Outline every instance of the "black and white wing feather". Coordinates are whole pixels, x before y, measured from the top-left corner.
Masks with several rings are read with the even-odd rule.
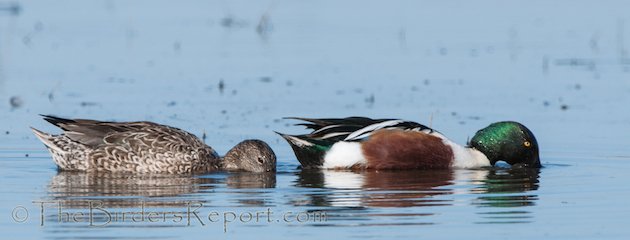
[[[362,117],[349,117],[336,119],[330,118],[322,119],[300,118],[290,118],[308,122],[306,123],[296,124],[315,130],[308,134],[300,135],[301,139],[306,139],[329,142],[348,141],[361,141],[367,138],[375,131],[385,129],[398,129],[408,131],[419,131],[429,133],[436,132],[436,131],[424,125],[414,122],[396,119],[374,119]]]
[[[432,133],[436,131],[424,125],[409,121],[399,120],[387,120],[381,122],[372,124],[353,132],[346,137],[343,141],[360,141],[367,138],[374,132],[378,130],[389,129],[397,129],[407,131],[416,131],[428,133]]]

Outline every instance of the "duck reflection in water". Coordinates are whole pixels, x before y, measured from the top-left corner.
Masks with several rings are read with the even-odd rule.
[[[240,206],[259,207],[267,207],[272,206],[270,197],[267,189],[276,187],[276,174],[273,172],[258,173],[240,172],[234,172],[227,177],[226,182],[226,187],[233,189],[239,189],[236,191],[232,191],[232,196]]]
[[[274,173],[244,173],[240,172],[228,173],[217,173],[201,175],[187,174],[182,175],[166,174],[122,174],[93,172],[59,171],[57,175],[53,176],[48,186],[48,194],[45,201],[52,201],[60,204],[65,208],[84,208],[89,207],[90,202],[97,201],[102,202],[104,206],[114,208],[136,208],[143,204],[147,207],[181,207],[191,202],[208,203],[215,195],[214,190],[222,188],[248,189],[265,188],[274,188],[276,180]],[[256,193],[251,193],[248,199],[255,198]]]
[[[471,204],[480,206],[533,205],[537,198],[536,194],[521,194],[539,189],[538,188],[539,169],[517,168],[510,169],[502,168],[467,170],[463,169],[445,170],[389,171],[347,171],[325,170],[303,170],[297,173],[298,177],[295,185],[300,187],[325,189],[325,192],[317,191],[307,194],[306,198],[297,198],[292,204],[297,205],[326,206],[335,207],[408,207],[431,206],[444,206],[453,204],[453,199],[445,196],[453,194],[477,194],[481,195]],[[488,196],[492,193],[511,194],[504,197],[496,197]]]
[[[303,170],[299,174],[297,185],[302,187],[323,188],[327,190],[327,194],[318,193],[312,195],[312,203],[305,202],[303,203],[324,206],[357,207],[401,207],[422,206],[441,203],[432,201],[430,197],[434,195],[449,194],[448,190],[437,188],[441,186],[449,185],[453,178],[452,170],[414,171],[367,171],[363,172],[347,171],[315,170]]]

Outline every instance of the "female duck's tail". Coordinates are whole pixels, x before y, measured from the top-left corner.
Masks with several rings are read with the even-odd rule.
[[[41,131],[32,127],[31,128],[37,138],[53,153],[57,153],[61,154],[65,152],[62,148],[62,147],[57,145],[55,141],[55,136],[49,134]]]

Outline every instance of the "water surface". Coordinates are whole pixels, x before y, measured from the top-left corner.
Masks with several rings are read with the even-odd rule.
[[[348,238],[459,239],[463,238],[544,239],[624,239],[628,237],[630,150],[630,113],[626,110],[630,99],[630,22],[627,1],[510,1],[399,1],[302,2],[290,1],[107,1],[21,1],[0,5],[0,135],[0,232],[29,239],[114,238],[162,239],[219,237],[288,239],[333,237]],[[495,121],[516,120],[528,126],[538,138],[544,168],[538,170],[499,168],[474,170],[366,172],[338,171],[301,171],[289,146],[274,132],[295,133],[305,132],[283,116],[341,117],[356,115],[414,120],[433,127],[462,145],[476,131]],[[148,120],[175,126],[207,138],[206,142],[223,154],[242,139],[257,138],[267,141],[279,156],[278,174],[211,173],[196,175],[137,175],[58,172],[43,145],[30,133],[29,125],[50,132],[59,132],[36,114],[108,120]],[[94,214],[89,226],[90,205]]]

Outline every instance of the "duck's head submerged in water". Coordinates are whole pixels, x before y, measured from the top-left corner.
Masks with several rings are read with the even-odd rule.
[[[517,122],[509,121],[505,121],[492,124],[487,127],[478,131],[470,141],[469,146],[478,150],[484,154],[490,160],[490,164],[493,165],[499,161],[504,161],[513,166],[517,166],[537,168],[541,167],[539,156],[539,149],[536,139],[531,131],[523,125]]]
[[[266,172],[276,172],[276,158],[275,154],[268,144],[260,140],[246,140],[239,143],[228,152],[223,159],[223,169],[230,171]]]

